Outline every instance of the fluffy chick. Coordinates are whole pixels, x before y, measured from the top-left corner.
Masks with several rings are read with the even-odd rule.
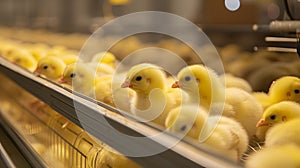
[[[65,62],[64,62],[60,59],[56,57],[42,57],[38,62],[37,67],[34,72],[35,73],[39,74],[46,77],[47,78],[51,80],[57,81],[63,74],[64,70],[66,66]]]
[[[170,131],[176,133],[181,133],[184,135],[186,134],[187,136],[192,138],[194,139],[198,139],[199,137],[204,124],[207,117],[207,113],[203,108],[192,105],[183,105],[185,106],[180,106],[175,108],[170,111],[166,119],[165,123],[165,127]]]
[[[117,99],[118,103],[118,107],[123,110],[129,110],[128,103],[129,105],[129,97],[132,97],[132,92],[128,91],[128,89],[118,89],[121,83],[121,75],[115,74],[115,76],[109,75],[103,75],[99,76],[95,69],[91,68],[84,63],[77,63],[68,65],[65,69],[62,77],[59,82],[59,83],[63,84],[67,84],[71,86],[76,91],[86,95],[90,97],[93,97],[99,101],[101,101],[110,105],[115,106],[113,98]],[[118,85],[118,88],[116,87],[112,88],[113,85]],[[111,94],[116,94],[114,95]]]
[[[226,157],[228,157],[238,162],[241,158],[246,150],[247,150],[249,142],[249,138],[246,131],[241,124],[233,119],[224,116],[220,118],[220,117],[216,116],[212,116],[208,118],[208,127],[210,127],[211,128],[206,130],[209,130],[214,127],[213,131],[208,139],[203,142],[209,145],[218,147],[220,149],[224,149],[224,153],[220,152],[222,156],[228,153],[230,155]],[[215,127],[214,123],[217,123],[217,126]],[[226,152],[229,150],[231,152]]]
[[[174,108],[174,107],[178,106],[175,99],[168,94],[167,95],[166,79],[166,75],[162,68],[152,64],[143,63],[133,66],[127,73],[126,79],[122,85],[123,88],[128,88],[132,89],[136,93],[132,101],[131,108],[131,112],[136,116],[147,121],[152,121],[157,124],[164,126],[165,120],[170,109]]]
[[[251,94],[259,101],[265,110],[268,106],[283,101],[291,101],[300,102],[300,78],[293,76],[284,76],[280,78],[272,82],[272,83],[267,94],[262,93],[260,92]]]
[[[295,144],[299,146],[300,144],[300,138],[299,133],[300,135],[300,129],[299,125],[300,123],[300,119],[294,119],[282,124],[279,124],[273,127],[267,132],[265,142],[265,147],[270,147],[277,146],[294,143]]]
[[[189,96],[195,98],[200,97],[200,104],[208,109],[212,108],[212,104],[221,103],[225,102],[225,110],[217,113],[223,112],[223,115],[228,117],[233,118],[240,122],[246,130],[250,138],[256,133],[256,129],[255,125],[259,120],[262,114],[263,110],[261,106],[255,98],[247,92],[241,89],[235,88],[229,88],[225,89],[225,87],[217,75],[214,71],[208,68],[201,65],[194,65],[183,68],[178,74],[179,81],[173,85],[176,85],[186,92],[187,92]],[[197,87],[195,89],[194,84],[196,80]]]
[[[254,153],[247,158],[245,165],[246,168],[296,168],[300,167],[300,150],[299,146],[297,146],[293,144],[286,144],[288,145],[279,146],[268,148],[266,148]]]
[[[88,67],[83,63],[77,63],[75,64],[71,64],[66,67],[63,74],[61,79],[60,79],[59,83],[67,84],[71,86],[72,86],[73,90],[74,90],[88,96],[93,97],[95,93],[96,88],[94,87],[99,86],[96,84],[102,80],[96,74],[94,70]]]
[[[224,156],[235,161],[238,161],[246,150],[248,145],[248,137],[246,132],[240,124],[234,120],[226,117],[222,117],[218,116],[207,117],[207,113],[205,110],[193,105],[186,105],[181,107],[178,107],[170,111],[165,124],[168,129],[172,132],[182,134],[197,140],[200,143],[212,147],[215,151]]]
[[[15,50],[11,50],[6,56],[5,54],[5,58],[14,63],[32,72],[34,71],[37,65],[37,62],[33,56],[27,50],[21,49],[13,49]]]
[[[300,104],[290,101],[284,101],[277,103],[270,106],[265,110],[260,120],[257,124],[257,127],[265,126],[270,127],[274,125],[294,119],[300,117]]]
[[[300,78],[293,76],[284,76],[274,81],[270,87],[269,90],[268,94],[270,98],[270,104],[278,103],[278,102],[286,100],[298,102],[300,102]]]
[[[265,136],[267,132],[272,126],[289,121],[290,120],[295,119],[300,117],[300,106],[298,103],[290,101],[283,101],[278,103],[277,103],[270,106],[265,110],[260,120],[257,124],[257,131],[255,136],[258,140],[263,141],[265,140]]]
[[[178,87],[187,93],[190,98],[190,100],[194,103],[199,103],[195,101],[199,101],[200,105],[208,109],[209,109],[211,103],[218,102],[224,102],[225,98],[225,87],[221,81],[218,76],[213,70],[209,68],[199,64],[200,65],[192,65],[181,69],[177,76],[178,80],[178,81],[173,84],[172,87],[174,88],[178,88]]]

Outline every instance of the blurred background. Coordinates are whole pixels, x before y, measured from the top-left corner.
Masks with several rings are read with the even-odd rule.
[[[252,24],[267,24],[273,20],[282,20],[285,16],[285,6],[283,0],[216,0],[212,1],[196,0],[187,0],[189,1],[176,0],[85,0],[0,0],[0,25],[16,28],[45,29],[57,32],[70,33],[84,33],[89,34],[102,25],[115,17],[134,12],[147,10],[162,11],[173,13],[182,16],[199,25],[209,36],[215,45],[224,45],[237,41],[243,46],[249,49],[253,48],[253,43],[261,41],[261,35],[256,33],[253,37]],[[245,34],[241,38],[241,33]]]
[[[248,25],[256,23],[268,23],[272,20],[283,18],[284,11],[282,1],[278,0],[216,0],[212,1],[196,0],[190,0],[186,1],[178,0],[167,0],[163,1],[159,0],[77,0],[0,0],[0,24],[3,26],[50,29],[54,31],[71,32],[82,32],[87,33],[93,30],[93,26],[102,24],[113,17],[139,11],[150,10],[170,12],[184,17],[198,24],[209,25]]]

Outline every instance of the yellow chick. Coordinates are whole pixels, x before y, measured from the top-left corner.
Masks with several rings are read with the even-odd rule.
[[[290,101],[283,101],[278,103],[277,103],[270,106],[265,110],[260,120],[257,124],[256,126],[258,127],[255,137],[262,141],[265,139],[265,136],[270,127],[293,119],[298,118],[300,117],[300,106],[298,103]]]
[[[5,54],[5,58],[13,63],[14,63],[32,72],[36,69],[37,65],[37,61],[35,59],[27,50],[19,49],[15,49],[11,51],[6,55]]]
[[[97,161],[97,167],[102,168],[141,168],[141,166],[140,166],[125,156],[112,149],[108,147],[106,147],[100,151],[99,156],[100,156],[98,160]]]
[[[113,89],[112,86],[115,82],[119,82],[118,85],[119,86],[121,85],[120,80],[118,81],[118,74],[115,75],[116,80],[113,80],[113,75],[106,75],[98,76],[98,75],[95,69],[91,68],[84,63],[78,63],[74,64],[71,64],[66,67],[62,76],[59,83],[63,84],[67,84],[71,86],[74,90],[90,97],[92,97],[98,100],[108,104],[114,106],[113,96],[112,93],[117,92],[117,90]],[[117,93],[119,101],[120,109],[125,110],[130,110],[127,107],[129,103],[128,95],[131,94],[125,91],[128,91],[123,89],[118,91],[119,92]],[[123,97],[127,96],[126,98]]]
[[[170,131],[176,133],[180,133],[184,135],[186,134],[187,136],[192,138],[194,139],[198,139],[199,137],[204,124],[207,117],[207,113],[203,108],[192,105],[184,105],[175,108],[171,110],[170,111],[166,119],[165,123],[165,127]]]
[[[277,103],[270,106],[265,110],[260,120],[257,124],[257,127],[263,126],[267,126],[270,127],[279,123],[285,122],[290,120],[293,119],[300,117],[300,104],[290,101],[283,101],[278,103]]]
[[[217,74],[215,74],[213,70],[202,65],[193,65],[184,68],[178,73],[178,77],[179,81],[172,86],[174,87],[178,86],[183,90],[188,93],[188,95],[194,99],[199,96],[200,100],[200,104],[205,107],[209,110],[213,104],[225,102],[225,110],[217,113],[223,112],[223,115],[228,117],[233,118],[240,122],[246,130],[250,138],[256,133],[256,129],[255,125],[259,120],[262,114],[263,110],[261,106],[256,99],[247,92],[241,89],[235,88],[229,88],[225,89],[225,87],[222,83]],[[197,84],[197,88],[191,86],[193,78],[194,78]]]
[[[260,95],[255,95],[261,103],[265,109],[269,106],[276,103],[283,101],[291,101],[300,102],[300,78],[293,76],[284,76],[274,81],[273,82],[269,88],[268,97]]]
[[[249,142],[249,138],[246,131],[241,124],[233,119],[223,116],[221,118],[217,116],[212,116],[208,118],[207,122],[209,130],[215,127],[213,131],[208,139],[203,142],[207,144],[210,146],[218,147],[218,149],[221,149],[221,156],[228,154],[226,157],[230,158],[235,161],[239,162],[243,155],[246,151],[248,147]],[[217,126],[213,125],[217,122]],[[207,134],[207,131],[206,133],[203,134]]]
[[[42,75],[51,80],[57,81],[58,79],[62,77],[64,70],[66,66],[65,62],[64,62],[60,59],[56,57],[50,57],[46,56],[48,57],[44,57],[39,60],[37,66],[36,70],[33,72]]]
[[[114,55],[110,52],[101,52],[96,54],[95,54],[92,59],[91,62],[103,63],[112,67],[115,68],[117,60],[116,59]]]
[[[179,88],[186,92],[189,96],[191,101],[199,100],[200,101],[200,105],[208,109],[213,102],[224,102],[225,98],[225,87],[221,82],[219,79],[218,75],[211,69],[202,65],[192,65],[181,69],[177,76],[177,77],[179,81],[175,82],[172,86],[174,88]]]
[[[299,128],[300,123],[300,119],[294,119],[282,124],[279,124],[273,127],[266,133],[265,146],[266,147],[268,148],[269,147],[277,146],[294,143],[295,144],[299,146],[300,144],[300,135],[299,137],[300,131],[300,126]]]
[[[232,119],[225,117],[211,116],[213,117],[207,117],[207,113],[205,110],[193,105],[185,105],[181,107],[178,107],[170,111],[165,124],[168,130],[175,133],[179,133],[195,139],[200,143],[206,145],[215,149],[218,153],[227,158],[231,159],[235,161],[239,161],[243,154],[246,150],[248,145],[248,137],[246,132],[240,124]]]
[[[270,103],[272,104],[277,103],[281,101],[287,100],[291,101],[300,102],[300,78],[292,76],[285,76],[283,77],[282,77],[273,82],[269,89]]]
[[[268,148],[263,149],[257,152],[252,153],[247,159],[245,163],[245,167],[248,168],[299,168],[300,166],[300,150],[299,146],[292,144],[288,144],[286,145],[285,145]]]
[[[99,80],[99,78],[94,71],[83,63],[74,63],[76,64],[71,64],[67,66],[64,70],[63,74],[59,82],[60,83],[68,84],[68,85],[72,86],[75,91],[82,93],[88,96],[93,96],[94,94],[94,90],[93,90],[96,84]]]
[[[166,84],[166,75],[164,71],[159,67],[155,65],[151,64],[143,63],[144,64],[139,64],[132,67],[128,72],[125,80],[121,87],[125,88],[129,88],[133,90],[136,94],[132,100],[131,111],[134,115],[146,121],[152,121],[164,127],[165,120],[170,109],[171,109],[177,106],[175,99],[166,93],[167,89]]]
[[[225,74],[221,76],[220,75],[221,81],[225,81],[225,84],[226,88],[230,88],[232,87],[239,88],[248,92],[249,93],[253,92],[252,91],[252,88],[250,84],[244,79],[239,77],[237,77],[231,74],[227,73]]]

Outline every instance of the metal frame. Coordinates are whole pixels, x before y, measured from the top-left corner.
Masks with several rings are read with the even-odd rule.
[[[27,142],[25,142],[21,135],[20,136],[16,130],[14,130],[13,126],[8,123],[0,113],[0,123],[7,133],[14,141],[14,142],[17,146],[18,150],[20,150],[30,165],[30,166],[37,167],[47,167],[44,161],[39,158],[38,155],[31,147]],[[26,168],[26,165],[22,165],[25,166]],[[11,166],[9,165],[8,165],[9,167]]]

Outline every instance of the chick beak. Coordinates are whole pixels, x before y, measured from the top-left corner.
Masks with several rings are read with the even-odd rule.
[[[33,73],[36,74],[40,74],[41,72],[39,68],[36,68]]]
[[[257,123],[256,127],[267,126],[271,125],[263,119],[259,119],[261,120]]]
[[[132,88],[133,86],[133,84],[126,80],[124,83],[122,83],[121,87],[124,88],[129,88],[127,87]]]
[[[173,85],[172,83],[172,88],[180,88],[179,82],[177,80]]]
[[[60,84],[66,83],[65,78],[64,80],[64,76],[62,76],[58,82]]]

